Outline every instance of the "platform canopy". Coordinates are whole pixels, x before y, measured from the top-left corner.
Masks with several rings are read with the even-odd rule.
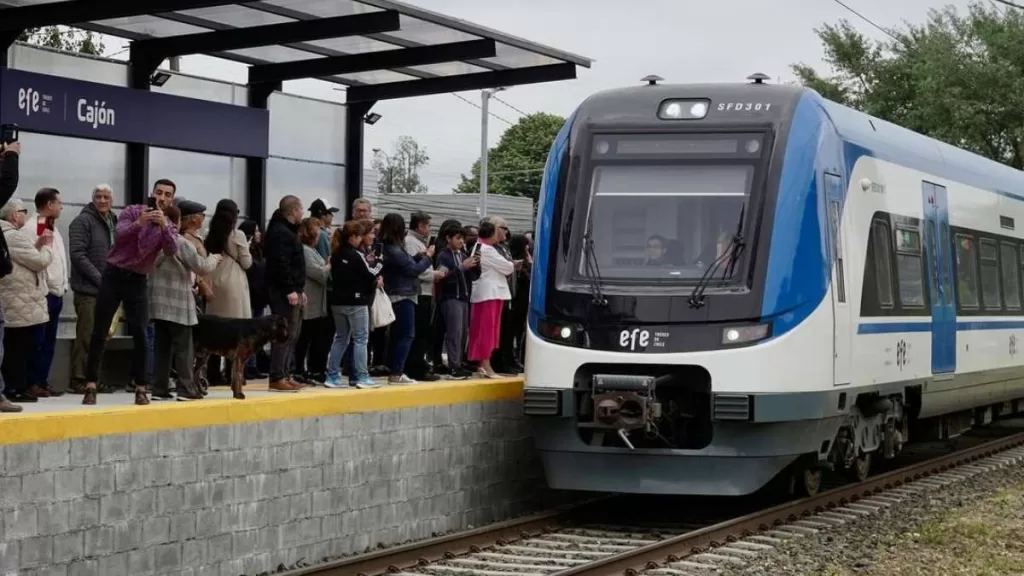
[[[315,78],[346,86],[348,102],[365,102],[501,86],[522,85],[575,78],[577,66],[590,67],[592,60],[393,0],[269,0],[250,2],[207,0],[0,0],[0,38],[7,46],[22,30],[49,25],[68,25],[131,40],[131,60],[152,67],[168,57],[201,54],[249,64],[249,84],[275,84],[289,79]]]

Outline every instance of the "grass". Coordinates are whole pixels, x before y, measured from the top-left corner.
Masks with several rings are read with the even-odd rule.
[[[891,537],[879,543],[873,565],[856,570],[838,565],[826,566],[819,574],[826,576],[870,575],[875,576],[928,576],[951,575],[980,576],[1024,575],[1024,482],[1014,487],[1002,490],[983,500],[965,507],[952,510],[925,522],[914,532]]]

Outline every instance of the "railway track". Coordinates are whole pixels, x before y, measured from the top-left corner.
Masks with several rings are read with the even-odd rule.
[[[964,448],[934,456],[935,449],[917,448],[908,453],[909,464],[873,475],[864,481],[837,486],[815,496],[741,513],[725,508],[688,522],[620,522],[607,512],[616,499],[603,497],[571,508],[545,513],[284,573],[288,576],[631,576],[695,576],[731,566],[741,567],[748,559],[771,549],[785,539],[809,535],[868,515],[922,491],[1024,459],[1024,432],[1002,434],[981,428],[980,438]]]

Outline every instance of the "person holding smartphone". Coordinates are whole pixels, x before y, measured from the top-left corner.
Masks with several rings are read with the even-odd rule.
[[[438,254],[437,259],[439,266],[449,272],[438,286],[441,317],[444,327],[444,342],[450,374],[455,379],[464,379],[473,375],[464,365],[464,345],[470,309],[470,288],[473,282],[480,277],[480,259],[478,253],[466,258],[463,253],[464,233],[462,227],[447,227],[444,232],[445,249]]]
[[[34,353],[29,364],[28,378],[34,393],[40,397],[57,397],[65,394],[51,386],[48,379],[54,355],[58,327],[65,295],[70,288],[70,271],[68,255],[63,237],[55,225],[62,212],[63,205],[59,191],[53,188],[45,187],[38,190],[34,199],[36,214],[33,223],[22,228],[33,243],[48,232],[52,237],[52,247],[53,257],[46,271],[46,300],[49,320],[36,328],[34,335]]]
[[[177,253],[178,229],[165,217],[163,209],[172,205],[176,188],[169,180],[159,180],[147,204],[127,206],[121,213],[117,221],[114,244],[107,256],[107,265],[102,276],[96,304],[94,325],[86,368],[86,382],[83,405],[95,405],[97,400],[97,385],[100,360],[105,350],[107,335],[115,312],[121,305],[133,342],[133,357],[132,368],[135,385],[135,404],[148,405],[147,387],[151,376],[150,360],[152,348],[147,341],[147,330],[149,323],[147,276],[154,270],[160,252],[170,257]]]

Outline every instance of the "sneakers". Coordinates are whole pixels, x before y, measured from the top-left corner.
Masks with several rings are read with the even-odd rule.
[[[1,394],[0,397],[0,413],[19,413],[23,411],[23,407],[14,404]]]
[[[474,376],[474,373],[470,371],[463,368],[457,368],[452,370],[450,374],[450,378],[454,380],[463,380],[468,379]]]
[[[328,388],[335,389],[342,388],[346,387],[346,386],[339,376],[331,376],[324,379],[323,385]]]
[[[392,385],[410,385],[415,384],[418,382],[410,378],[407,375],[403,374],[399,376],[388,376],[388,383]]]
[[[367,378],[356,381],[353,386],[359,389],[373,389],[378,388],[381,386],[371,378]]]

